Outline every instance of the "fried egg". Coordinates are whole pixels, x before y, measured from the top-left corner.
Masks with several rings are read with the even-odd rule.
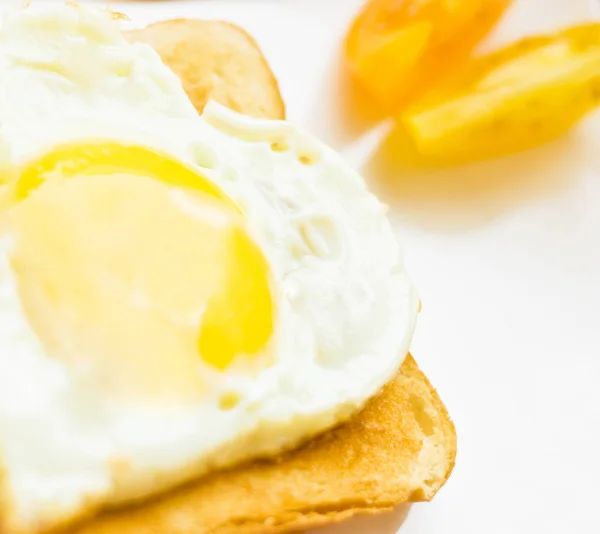
[[[177,79],[148,45],[126,43],[110,13],[72,6],[47,8],[35,6],[5,13],[0,30],[0,168],[2,172],[0,258],[0,499],[0,531],[37,532],[63,525],[103,509],[142,499],[214,470],[260,456],[275,455],[351,417],[397,372],[408,350],[419,303],[383,205],[368,191],[364,182],[335,152],[290,123],[247,118],[211,102],[199,117]]]

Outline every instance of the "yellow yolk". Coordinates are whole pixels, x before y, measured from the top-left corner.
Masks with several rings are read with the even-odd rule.
[[[15,188],[15,197],[17,201],[23,200],[33,190],[43,183],[49,181],[61,181],[83,175],[100,175],[126,172],[130,174],[149,176],[172,186],[192,189],[204,192],[232,205],[230,198],[215,185],[202,176],[194,169],[182,163],[165,153],[137,145],[126,145],[113,141],[93,140],[82,144],[68,144],[60,146],[29,163],[21,172]]]
[[[222,371],[238,356],[264,356],[273,330],[273,310],[268,263],[245,230],[243,216],[217,187],[189,168],[142,148],[99,145],[64,149],[43,158],[23,172],[15,190],[20,201],[10,210],[9,225],[15,242],[11,258],[26,312],[32,325],[50,354],[60,357],[82,368],[93,368],[94,380],[102,380],[117,393],[190,397],[203,391],[199,359]]]

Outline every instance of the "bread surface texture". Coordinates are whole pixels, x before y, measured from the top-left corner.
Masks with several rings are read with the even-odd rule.
[[[281,119],[285,118],[285,109],[277,81],[259,47],[252,37],[236,25],[221,21],[177,19],[159,22],[140,30],[126,32],[129,41],[147,43],[156,50],[165,64],[179,76],[187,93],[197,109],[201,113],[208,100],[212,99],[238,112],[261,118]]]
[[[163,497],[140,506],[105,514],[76,530],[76,534],[271,534],[303,529],[338,521],[360,514],[370,514],[391,509],[401,503],[430,500],[446,481],[454,465],[456,450],[456,433],[447,412],[434,389],[409,354],[397,376],[351,421],[318,437],[299,449],[272,460],[256,461],[227,471],[215,473]]]

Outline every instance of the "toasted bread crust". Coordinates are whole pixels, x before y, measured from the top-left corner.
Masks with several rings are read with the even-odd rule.
[[[370,514],[391,509],[399,503],[430,500],[447,479],[454,465],[456,450],[456,437],[453,425],[436,392],[409,354],[396,378],[385,386],[378,396],[370,400],[364,410],[349,422],[313,440],[303,447],[268,461],[257,461],[226,471],[210,475],[195,483],[141,506],[105,514],[74,532],[82,534],[271,534],[312,527],[342,520],[357,514]]]
[[[238,112],[261,118],[284,119],[285,107],[279,91],[278,83],[261,51],[253,38],[240,28],[228,22],[179,19],[159,22],[144,29],[125,33],[128,40],[148,43],[156,50],[163,60],[182,80],[184,88],[200,113],[208,100],[212,99]]]

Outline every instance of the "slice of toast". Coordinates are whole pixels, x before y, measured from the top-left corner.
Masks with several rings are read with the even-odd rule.
[[[447,479],[454,465],[456,449],[456,433],[447,412],[436,392],[409,354],[398,375],[351,421],[316,438],[301,448],[269,461],[257,461],[227,471],[216,473],[156,500],[136,507],[104,514],[73,532],[81,534],[269,534],[303,529],[338,521],[359,514],[370,514],[391,509],[400,503],[430,500]]]
[[[158,52],[165,64],[181,78],[185,90],[200,113],[208,100],[212,99],[236,111],[257,117],[283,119],[285,114],[284,104],[279,91],[278,84],[265,58],[254,40],[242,29],[232,24],[221,21],[189,20],[180,19],[159,22],[144,29],[125,33],[129,40],[148,43]]]
[[[256,461],[227,471],[215,473],[187,486],[139,506],[103,514],[70,532],[77,534],[270,534],[304,529],[335,522],[360,514],[371,514],[392,509],[401,503],[430,500],[446,481],[453,469],[456,452],[456,436],[454,426],[436,392],[409,354],[397,376],[349,422],[314,439],[301,448],[271,460]],[[244,80],[252,89],[249,94],[237,83],[229,85],[229,78],[222,78],[220,91],[232,96],[237,112],[256,114],[256,102],[261,102],[262,117],[283,118],[284,110],[276,84],[268,71],[247,69]],[[177,52],[162,59],[180,75],[190,98],[199,110],[203,109],[208,95],[194,88],[209,86],[215,65],[213,56],[204,66],[202,49],[172,46]],[[224,27],[221,22],[176,21],[156,24],[147,30],[135,33],[135,39],[153,44],[184,40],[188,45],[221,33]],[[244,64],[246,51],[243,44],[241,51],[232,49],[221,61],[231,61],[232,65]],[[192,34],[201,27],[207,32],[202,39]],[[227,24],[228,31],[244,33]]]

